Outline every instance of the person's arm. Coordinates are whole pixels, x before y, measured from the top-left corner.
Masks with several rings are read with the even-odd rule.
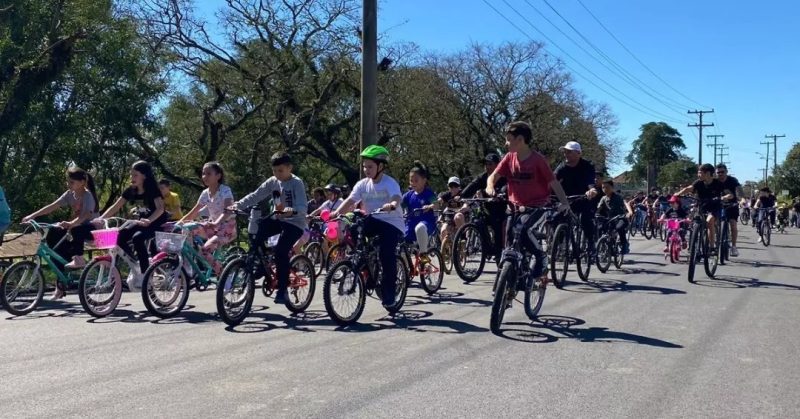
[[[99,218],[102,219],[106,219],[114,216],[118,214],[122,207],[127,203],[127,199],[120,197],[117,201],[102,214]]]
[[[694,189],[693,185],[690,185],[686,187],[674,194],[680,196],[685,195],[688,193],[694,193]]]
[[[199,213],[205,206],[198,201],[193,208],[178,221],[178,223],[184,223],[188,221],[193,221],[197,217]],[[225,207],[232,205],[232,202],[229,204],[227,199],[225,202]]]
[[[480,190],[481,186],[481,179],[483,175],[477,177],[471,182],[461,191],[460,196],[467,198],[473,198],[478,191]]]
[[[623,199],[624,205],[625,203],[625,208],[627,212],[627,217],[630,218],[634,215],[634,212],[630,202],[625,202]]]
[[[256,205],[260,202],[271,197],[272,192],[276,187],[274,177],[271,177],[261,184],[257,189],[233,204],[235,206],[239,209],[244,209]]]
[[[154,199],[155,209],[147,219],[139,220],[139,224],[144,226],[148,226],[162,215],[164,214],[165,210],[165,206],[164,201],[162,197],[159,196]]]
[[[563,209],[563,205],[569,208],[569,202],[561,184],[557,179],[553,179],[549,184],[550,189],[554,193],[561,204]]]
[[[59,199],[29,215],[25,217],[21,220],[23,224],[24,223],[34,219],[40,216],[49,214],[55,211],[61,207],[61,200]]]
[[[305,217],[308,209],[308,202],[304,182],[300,179],[295,177],[290,183],[290,187],[292,190],[292,195],[294,198],[293,206],[285,209],[291,213],[285,214],[285,217],[293,217],[292,211],[296,212],[296,214]]]

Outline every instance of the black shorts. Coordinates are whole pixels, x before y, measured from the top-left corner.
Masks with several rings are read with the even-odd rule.
[[[733,206],[725,209],[725,214],[728,220],[735,221],[737,221],[740,215],[740,210],[738,206]]]
[[[700,212],[706,214],[710,214],[716,216],[720,214],[721,209],[721,205],[720,201],[709,201],[707,202],[701,202],[699,206]]]

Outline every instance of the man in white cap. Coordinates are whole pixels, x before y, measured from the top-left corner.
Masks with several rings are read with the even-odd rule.
[[[448,191],[440,193],[438,196],[439,209],[448,208],[456,211],[453,220],[455,225],[455,229],[451,223],[443,223],[440,232],[442,240],[443,240],[451,234],[455,232],[451,230],[457,229],[462,226],[465,222],[464,214],[458,210],[462,204],[457,198],[459,198],[461,194],[461,182],[459,178],[455,176],[453,176],[448,179]]]
[[[554,171],[555,176],[568,196],[585,195],[588,199],[575,200],[571,204],[571,210],[580,217],[582,229],[587,240],[590,252],[594,253],[594,213],[596,209],[591,206],[591,200],[601,192],[596,189],[596,171],[594,165],[589,161],[583,158],[581,145],[575,141],[570,141],[559,149],[564,153],[565,160]]]

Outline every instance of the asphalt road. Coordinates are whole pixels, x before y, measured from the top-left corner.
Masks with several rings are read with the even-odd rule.
[[[572,282],[563,290],[548,288],[539,322],[529,323],[519,303],[507,314],[502,337],[488,332],[491,274],[468,285],[449,275],[439,296],[427,297],[420,288],[412,289],[400,317],[389,319],[377,301],[370,298],[360,326],[340,331],[327,319],[319,292],[309,312],[296,318],[258,293],[255,310],[245,324],[230,330],[216,316],[212,292],[192,293],[185,313],[163,322],[147,315],[138,294],[124,294],[121,306],[112,317],[95,320],[83,312],[74,294],[64,302],[50,303],[26,317],[16,318],[0,311],[0,417],[428,417],[800,417],[800,375],[798,319],[800,296],[800,231],[773,237],[773,245],[767,248],[755,243],[754,230],[745,226],[736,262],[720,268],[717,280],[707,279],[700,269],[698,284],[687,283],[684,266],[665,263],[659,242],[635,238],[625,269],[602,274],[593,269],[593,282],[582,284],[572,272]]]

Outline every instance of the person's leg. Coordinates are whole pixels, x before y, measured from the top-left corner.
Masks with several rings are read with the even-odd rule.
[[[618,237],[623,249],[623,254],[627,254],[630,250],[630,246],[627,235],[628,223],[627,219],[623,217],[617,220],[614,227],[618,234]]]
[[[536,238],[533,226],[544,214],[544,210],[538,209],[530,213],[521,216],[519,222],[523,223],[523,230],[525,233],[522,238],[524,248],[528,250],[532,255],[531,266],[531,278],[536,279],[541,277],[546,274],[546,267],[545,253],[541,245],[540,241]],[[516,285],[518,290],[524,290],[526,284],[520,283]]]
[[[303,229],[288,223],[280,222],[282,231],[275,247],[275,254],[276,272],[278,283],[278,292],[276,299],[282,294],[285,298],[289,280],[290,268],[290,263],[291,251],[293,246],[303,234]]]
[[[490,213],[490,225],[492,229],[494,236],[494,240],[493,244],[494,248],[493,255],[496,261],[499,261],[505,242],[503,228],[504,222],[506,218],[505,213],[496,212],[494,213]]]
[[[709,248],[713,251],[716,247],[716,219],[712,211],[707,217],[707,222],[709,242]]]
[[[85,242],[91,238],[91,232],[95,228],[90,224],[86,224],[78,226],[71,229],[71,232],[73,239],[71,243],[71,251],[72,261],[68,266],[72,268],[80,268],[85,266],[84,252]]]
[[[154,238],[156,232],[160,226],[149,225],[145,227],[143,226],[139,228],[137,232],[133,234],[132,241],[140,267],[142,273],[144,273],[149,266],[149,251],[147,245],[148,240]]]
[[[429,239],[428,228],[426,224],[421,222],[416,225],[414,229],[416,240],[421,254],[428,252]]]
[[[46,240],[49,247],[57,253],[61,257],[68,261],[72,258],[72,243],[66,238],[67,231],[61,228],[50,228]],[[64,264],[54,259],[53,262],[54,267],[60,270],[64,270]]]
[[[385,222],[378,220],[373,217],[366,219],[364,234],[368,236],[377,236],[379,239],[379,258],[381,265],[382,275],[381,292],[384,306],[393,305],[395,300],[395,288],[398,274],[397,270],[396,251],[401,234],[394,226]]]

